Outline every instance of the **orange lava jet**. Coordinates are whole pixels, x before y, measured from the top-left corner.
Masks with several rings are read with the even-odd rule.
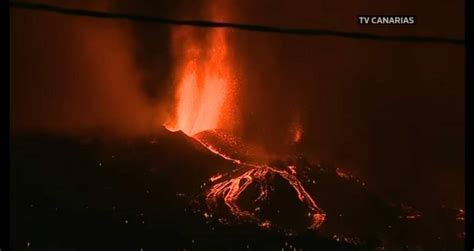
[[[186,134],[191,136],[202,131],[217,128],[229,127],[234,120],[235,112],[233,109],[233,98],[235,91],[236,82],[232,72],[232,65],[228,55],[228,48],[226,40],[226,30],[217,29],[208,31],[206,39],[198,39],[196,35],[196,31],[189,28],[181,28],[173,31],[173,42],[175,58],[177,63],[176,70],[177,91],[176,92],[176,107],[175,114],[165,122],[165,127],[172,131],[181,130]]]

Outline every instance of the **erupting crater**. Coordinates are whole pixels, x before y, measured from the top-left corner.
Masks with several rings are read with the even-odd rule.
[[[176,131],[180,130],[199,141],[203,146],[213,153],[235,164],[235,169],[232,173],[220,174],[210,178],[212,185],[206,193],[206,199],[210,208],[222,199],[232,215],[240,219],[248,219],[256,222],[263,227],[271,227],[272,221],[258,217],[256,213],[242,208],[238,202],[244,192],[255,186],[258,187],[258,196],[254,199],[255,203],[263,201],[267,198],[274,178],[278,177],[289,184],[298,200],[304,204],[310,212],[306,213],[311,220],[308,228],[316,229],[324,222],[326,214],[316,203],[312,197],[303,186],[298,177],[298,171],[295,166],[288,165],[279,167],[269,165],[258,158],[258,150],[245,147],[230,134],[224,134],[214,129],[232,129],[237,118],[235,99],[237,84],[233,72],[234,67],[230,56],[226,38],[227,30],[213,30],[208,32],[205,40],[198,39],[194,30],[183,28],[174,30],[173,50],[177,64],[175,67],[176,93],[174,112],[163,125],[170,131]],[[294,141],[298,142],[301,138],[302,129],[298,127],[295,132]]]

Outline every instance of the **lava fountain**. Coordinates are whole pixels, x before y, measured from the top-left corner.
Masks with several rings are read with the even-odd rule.
[[[236,84],[235,78],[232,73],[232,64],[228,56],[228,48],[226,40],[226,31],[221,29],[211,30],[206,34],[208,36],[204,40],[196,38],[195,30],[188,28],[181,28],[173,31],[173,41],[175,60],[177,63],[175,76],[177,83],[175,114],[165,122],[165,127],[173,131],[180,130],[189,135],[193,135],[199,132],[211,129],[226,127],[230,127],[235,119],[235,112],[232,101],[235,94]]]
[[[326,213],[317,206],[314,200],[298,179],[295,167],[278,168],[263,164],[248,163],[227,154],[221,149],[213,145],[203,137],[199,137],[199,133],[216,129],[231,129],[237,120],[235,98],[237,87],[237,81],[234,75],[232,62],[229,55],[229,47],[226,39],[228,30],[220,29],[207,30],[206,39],[199,38],[197,31],[190,28],[182,27],[173,31],[173,50],[175,57],[175,76],[176,86],[175,111],[164,124],[167,129],[173,131],[180,130],[194,138],[213,153],[235,164],[237,169],[228,174],[219,174],[210,178],[212,185],[206,192],[206,198],[210,209],[220,198],[224,201],[232,215],[240,219],[249,219],[255,221],[262,227],[268,228],[273,224],[268,220],[259,219],[251,212],[241,209],[237,203],[238,198],[247,187],[255,182],[260,188],[260,194],[256,201],[266,199],[268,191],[269,176],[278,175],[288,182],[294,189],[299,200],[307,206],[312,218],[309,228],[316,229],[324,222]],[[300,141],[302,129],[298,127],[294,141]]]

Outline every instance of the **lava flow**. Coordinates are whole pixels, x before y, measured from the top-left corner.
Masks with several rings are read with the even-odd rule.
[[[258,219],[254,213],[241,209],[237,203],[237,201],[242,193],[254,182],[259,185],[259,189],[260,193],[254,202],[257,202],[266,199],[268,195],[269,177],[273,174],[278,175],[287,181],[295,190],[300,201],[306,204],[312,217],[311,223],[309,229],[318,229],[325,220],[326,214],[322,209],[318,207],[316,203],[309,193],[305,189],[297,177],[297,171],[295,166],[288,166],[285,168],[272,167],[267,165],[246,163],[240,160],[232,158],[210,145],[197,138],[198,141],[212,152],[224,158],[233,162],[238,165],[238,170],[235,170],[234,175],[230,174],[224,177],[221,173],[209,179],[214,183],[211,188],[207,191],[206,196],[207,201],[210,206],[215,205],[218,199],[222,198],[233,215],[239,218],[250,219],[255,221],[262,227],[268,228],[273,224],[268,220]]]

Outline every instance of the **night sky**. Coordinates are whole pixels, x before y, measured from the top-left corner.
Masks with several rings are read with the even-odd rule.
[[[440,202],[455,207],[464,207],[464,47],[442,44],[417,44],[355,40],[331,37],[308,37],[240,31],[231,31],[228,39],[239,85],[238,102],[240,122],[235,132],[250,142],[255,142],[275,152],[283,152],[287,149],[288,128],[296,117],[300,118],[304,131],[302,149],[309,158],[333,162],[360,175],[389,195],[397,194],[419,204]],[[11,127],[14,134],[30,131],[44,131],[57,134],[86,134],[122,136],[146,135],[157,129],[172,110],[174,88],[172,79],[171,26],[68,16],[35,11],[11,9],[10,14],[10,94]],[[86,1],[79,3],[64,1],[40,1],[65,6],[192,19],[208,19],[204,7],[210,3],[217,4],[225,17],[222,21],[292,27],[317,28],[399,35],[464,37],[464,1],[360,1],[352,3],[323,0],[319,1],[208,1],[129,1]],[[383,15],[417,15],[417,26],[357,26],[357,15]]]

